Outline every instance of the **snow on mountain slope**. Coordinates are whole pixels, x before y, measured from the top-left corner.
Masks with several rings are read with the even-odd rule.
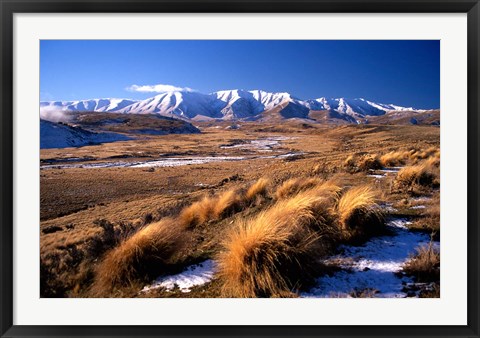
[[[157,113],[162,115],[190,119],[198,115],[202,115],[217,118],[221,118],[222,116],[220,112],[213,110],[212,105],[213,101],[211,96],[195,92],[184,92],[177,91],[173,92],[163,93],[142,101],[137,102],[118,111],[122,113],[134,113],[138,114],[153,113]]]
[[[59,110],[72,111],[88,111],[105,112],[109,112],[118,111],[126,107],[131,105],[137,101],[134,100],[109,98],[111,99],[96,99],[73,101],[62,101],[40,102],[40,108],[58,108]]]
[[[234,120],[238,119],[249,120],[261,118],[263,113],[275,108],[276,114],[279,108],[284,107],[285,111],[279,114],[284,118],[308,118],[309,111],[329,111],[336,112],[338,117],[350,122],[353,120],[358,122],[369,116],[381,116],[391,111],[426,112],[412,107],[403,107],[391,104],[376,103],[360,98],[353,99],[341,98],[327,98],[323,97],[312,100],[302,100],[287,93],[272,93],[260,90],[254,90],[248,91],[235,89],[220,91],[209,94],[187,91],[176,91],[163,93],[147,99],[139,101],[120,99],[101,99],[78,101],[69,101],[41,102],[41,107],[57,107],[62,110],[73,111],[88,111],[142,114],[153,113],[187,120],[208,119]]]
[[[96,133],[88,131],[82,128],[69,126],[62,123],[56,123],[40,119],[40,149],[53,148],[60,148],[75,147],[111,142],[127,140],[132,139],[121,134],[111,133]]]

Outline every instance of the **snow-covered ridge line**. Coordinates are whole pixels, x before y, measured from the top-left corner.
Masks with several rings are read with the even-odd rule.
[[[380,116],[392,111],[403,111],[424,112],[428,110],[405,107],[392,104],[377,103],[361,98],[350,99],[346,98],[329,98],[323,97],[305,100],[297,98],[286,92],[273,93],[260,90],[243,90],[235,89],[215,92],[208,94],[186,91],[175,91],[162,93],[144,100],[116,99],[95,99],[89,100],[40,102],[41,109],[57,109],[63,111],[88,111],[129,113],[140,114],[153,113],[168,116],[187,119],[211,118],[226,120],[243,119],[247,120],[260,118],[262,113],[281,106],[284,118],[294,117],[307,118],[310,111],[327,110],[336,112],[343,116],[356,119],[368,116]]]

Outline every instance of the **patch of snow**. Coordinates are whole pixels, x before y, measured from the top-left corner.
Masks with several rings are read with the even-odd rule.
[[[164,288],[169,291],[170,291],[177,287],[184,293],[189,292],[192,287],[205,284],[211,281],[215,272],[215,264],[213,260],[206,260],[204,262],[187,267],[184,271],[178,274],[174,275],[160,277],[150,285],[144,287],[140,292],[145,292],[159,288]]]
[[[406,293],[403,290],[405,283],[414,283],[410,277],[399,277],[396,273],[400,271],[403,265],[411,254],[415,254],[416,247],[430,243],[430,238],[427,234],[408,231],[406,227],[409,221],[402,218],[390,220],[387,224],[393,235],[377,237],[371,239],[361,246],[340,246],[341,253],[330,258],[332,260],[346,262],[340,265],[342,270],[331,275],[318,278],[316,286],[307,292],[301,294],[302,297],[324,297],[341,296],[348,297],[352,291],[365,289],[378,290],[374,297],[405,297]],[[437,241],[434,246],[440,247]]]
[[[394,212],[399,211],[395,208],[394,208],[392,203],[384,203],[380,204],[380,207],[384,210],[388,212]]]
[[[430,201],[431,199],[431,197],[423,196],[419,196],[421,197],[413,197],[412,196],[411,201],[416,202],[421,202]]]
[[[370,174],[368,175],[367,176],[367,177],[371,177],[379,179],[381,179],[385,178],[385,175],[374,174]]]
[[[377,170],[383,172],[388,173],[396,173],[402,169],[404,167],[389,167],[387,168],[388,167]]]
[[[231,156],[230,157],[226,156],[210,157],[202,157],[180,158],[167,158],[153,161],[149,161],[129,166],[133,168],[158,167],[173,167],[186,165],[201,164],[215,162],[238,161],[244,160],[247,158],[236,156],[237,157]]]
[[[241,143],[237,144],[220,146],[220,148],[225,149],[243,149],[261,151],[271,151],[275,148],[280,146],[280,141],[290,139],[292,138],[280,136],[278,137],[269,137],[264,139],[252,140],[245,143]]]
[[[243,156],[215,156],[175,158],[163,158],[156,160],[152,160],[141,162],[131,162],[121,161],[111,162],[89,163],[67,164],[41,165],[40,169],[59,169],[82,168],[118,168],[125,167],[138,168],[161,167],[172,167],[219,162],[236,161],[262,159],[283,159],[304,154],[301,152],[293,152],[270,156],[242,157]]]
[[[416,205],[409,208],[414,210],[418,209],[424,209],[427,207],[424,205]]]

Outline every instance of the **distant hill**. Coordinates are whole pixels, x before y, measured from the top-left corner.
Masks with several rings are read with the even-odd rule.
[[[70,113],[68,118],[70,124],[77,125],[89,130],[98,131],[106,131],[133,134],[164,135],[169,134],[185,134],[198,133],[201,131],[188,122],[155,114],[132,114],[110,113],[85,112],[81,113]]]
[[[40,148],[55,148],[76,147],[111,142],[128,140],[139,137],[139,135],[155,135],[199,133],[199,130],[188,122],[156,115],[136,115],[113,113],[86,112],[82,113],[72,112],[65,112],[63,117],[67,122],[53,122],[42,119],[40,121]]]
[[[76,147],[90,145],[94,145],[103,143],[128,140],[132,138],[124,135],[112,133],[99,133],[88,131],[80,127],[74,127],[61,123],[56,123],[40,119],[40,149],[53,148],[59,148]]]

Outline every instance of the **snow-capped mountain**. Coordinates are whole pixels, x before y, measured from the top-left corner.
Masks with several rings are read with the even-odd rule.
[[[264,118],[273,112],[278,116],[285,119],[294,118],[308,118],[311,111],[330,111],[335,118],[342,119],[349,122],[358,122],[369,116],[380,116],[392,111],[425,112],[424,110],[390,104],[377,103],[361,98],[352,99],[342,98],[327,98],[323,97],[315,99],[303,100],[295,97],[288,93],[272,93],[259,90],[248,91],[235,89],[220,91],[209,94],[185,91],[178,91],[163,93],[147,99],[138,101],[123,99],[101,99],[78,101],[69,101],[41,102],[41,107],[56,108],[63,111],[83,111],[112,112],[138,114],[157,114],[189,120],[213,119],[230,120],[258,120]]]
[[[124,99],[106,98],[102,99],[95,99],[75,101],[60,101],[40,102],[40,108],[58,108],[59,110],[70,111],[85,111],[108,112],[117,111],[133,104],[137,101],[134,100]]]

